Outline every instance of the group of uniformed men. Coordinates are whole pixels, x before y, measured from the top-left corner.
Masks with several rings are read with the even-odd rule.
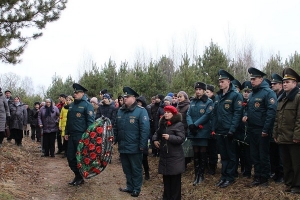
[[[212,133],[216,135],[221,158],[222,168],[221,177],[216,186],[224,188],[234,183],[239,158],[237,148],[243,147],[244,157],[244,176],[250,178],[252,164],[254,167],[254,180],[246,186],[267,186],[270,176],[277,182],[284,181],[286,188],[285,192],[300,193],[300,158],[298,154],[300,151],[300,107],[298,82],[300,82],[300,77],[292,68],[285,68],[283,71],[283,77],[277,74],[272,74],[271,82],[264,78],[266,74],[255,68],[249,68],[250,80],[241,84],[230,74],[223,70],[219,70],[219,81],[220,91],[217,92],[213,114]],[[239,91],[241,88],[243,96]]]
[[[300,150],[300,94],[297,84],[300,80],[300,76],[290,68],[284,68],[283,73],[283,78],[277,74],[272,75],[271,86],[263,76],[267,75],[255,68],[249,68],[250,80],[241,84],[230,74],[224,70],[219,70],[219,83],[220,91],[217,92],[212,112],[212,133],[217,139],[218,149],[221,156],[222,174],[217,186],[223,188],[235,183],[235,174],[237,170],[238,159],[244,160],[243,164],[244,176],[250,178],[252,164],[254,167],[254,179],[248,186],[266,186],[272,173],[275,181],[280,182],[283,177],[287,192],[300,193],[300,158],[298,154]],[[114,128],[115,142],[119,142],[119,148],[123,169],[126,176],[126,188],[120,188],[120,191],[131,193],[133,197],[139,196],[142,183],[142,175],[141,166],[143,149],[146,148],[147,139],[150,131],[149,120],[147,112],[136,104],[137,93],[129,87],[123,87],[125,104],[119,111]],[[68,158],[70,167],[75,174],[75,179],[69,183],[73,186],[82,184],[83,180],[77,169],[75,154],[77,145],[81,135],[93,121],[93,108],[86,100],[84,94],[87,90],[78,84],[73,84],[75,100],[69,109],[66,132],[69,141]],[[243,148],[244,156],[237,156],[237,148]],[[242,89],[242,94],[238,92]]]

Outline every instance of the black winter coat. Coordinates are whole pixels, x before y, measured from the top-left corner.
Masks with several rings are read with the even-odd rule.
[[[183,150],[181,145],[185,139],[185,133],[184,126],[182,122],[182,117],[180,113],[173,116],[170,121],[172,125],[168,125],[164,115],[159,122],[159,127],[153,137],[153,141],[160,141],[160,157],[158,171],[159,174],[168,175],[177,175],[183,173],[185,170],[185,159]],[[169,140],[162,139],[162,134],[169,134]]]
[[[116,115],[117,110],[113,104],[109,104],[109,105],[103,103],[99,105],[96,115],[96,116],[95,120],[96,119],[100,118],[103,114],[104,117],[106,117],[110,119],[112,124],[114,124],[115,123]]]

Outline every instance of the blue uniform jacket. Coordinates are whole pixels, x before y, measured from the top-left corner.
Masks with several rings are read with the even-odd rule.
[[[199,127],[197,133],[195,135],[189,131],[188,136],[188,138],[210,138],[211,128],[211,122],[210,124],[211,115],[213,108],[213,101],[210,99],[205,95],[203,95],[200,99],[196,98],[192,99],[190,105],[190,106],[187,112],[187,122],[188,126],[192,124],[194,124],[198,127],[201,125],[204,127],[201,130]]]
[[[234,86],[231,82],[229,91],[223,95],[223,91],[221,90],[217,93],[214,106],[213,117],[213,125],[212,130],[220,134],[226,134],[229,132],[235,133],[237,128],[239,125],[242,115],[242,101],[243,99],[241,94],[236,90],[235,86]]]
[[[133,105],[128,108],[124,105],[119,109],[117,115],[114,127],[115,142],[118,143],[118,149],[120,153],[126,153],[131,154],[140,153],[144,152],[142,150],[147,148],[147,146],[150,130],[150,124],[148,114],[146,109],[137,105],[136,101]]]
[[[270,134],[272,131],[275,119],[277,106],[277,100],[276,93],[272,90],[269,88],[269,84],[265,81],[264,81],[256,88],[252,88],[252,92],[249,96],[249,100],[247,106],[247,110],[245,114],[248,118],[248,123],[249,127],[260,128],[262,128],[262,132]]]
[[[83,134],[87,129],[94,121],[94,109],[92,105],[92,104],[87,101],[87,96],[86,98],[85,94],[81,100],[76,100],[70,104],[67,116],[66,130],[66,134],[73,136],[71,135]]]

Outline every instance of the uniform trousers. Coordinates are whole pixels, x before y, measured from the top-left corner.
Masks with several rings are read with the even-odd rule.
[[[250,144],[250,152],[252,164],[254,165],[254,177],[256,178],[260,178],[269,179],[270,175],[270,156],[269,158],[270,135],[266,136],[267,137],[262,137],[262,129],[260,128],[249,128]]]
[[[227,139],[229,138],[225,136],[227,135],[217,135],[217,141],[219,152],[220,150],[222,168],[221,175],[222,173],[221,180],[231,181],[229,182],[231,182],[235,180],[234,176],[236,167],[236,144],[233,140]]]
[[[300,155],[299,157],[300,149],[300,144],[280,144],[281,158],[282,158],[284,175],[283,174],[285,185],[292,187],[296,187],[300,188]]]
[[[126,188],[131,191],[134,191],[140,193],[143,179],[143,173],[142,164],[143,156],[142,151],[141,153],[131,154],[124,153],[120,153],[120,155],[123,171],[126,177]]]
[[[68,139],[68,143],[67,158],[69,165],[70,169],[73,171],[76,176],[80,175],[80,173],[77,167],[77,162],[76,157],[77,147],[82,136],[82,134],[75,134],[73,135],[71,134]]]

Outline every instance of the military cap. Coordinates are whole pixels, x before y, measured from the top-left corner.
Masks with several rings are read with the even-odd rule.
[[[284,79],[279,75],[275,73],[274,72],[271,76],[271,83],[282,83],[282,79]]]
[[[88,90],[79,84],[78,83],[74,83],[73,85],[74,93],[77,92],[84,92],[88,91]]]
[[[293,69],[289,68],[285,68],[283,71],[283,80],[294,80],[298,82],[300,82],[300,77],[297,72],[296,73]]]
[[[241,89],[242,90],[252,90],[252,86],[250,81],[246,81],[244,82],[243,83]]]
[[[222,69],[221,68],[218,72],[219,78],[219,80],[224,79],[229,79],[230,81],[234,80],[234,78],[231,74],[226,71]]]
[[[231,81],[235,87],[238,87],[241,91],[242,86],[240,82],[236,79],[235,79]]]
[[[139,97],[139,94],[136,92],[131,88],[127,86],[123,87],[124,96],[123,94],[124,97],[128,96],[132,96]]]
[[[248,73],[250,74],[250,78],[262,77],[266,75],[266,74],[259,70],[253,67],[249,67],[251,68],[248,68]]]
[[[214,86],[212,85],[207,85],[207,90],[211,90],[209,91],[214,92]]]
[[[198,88],[202,88],[200,89],[206,90],[206,84],[202,82],[196,82],[194,86],[194,89]]]
[[[263,79],[268,83],[268,84],[271,89],[272,85],[272,84],[270,80],[266,78]]]

